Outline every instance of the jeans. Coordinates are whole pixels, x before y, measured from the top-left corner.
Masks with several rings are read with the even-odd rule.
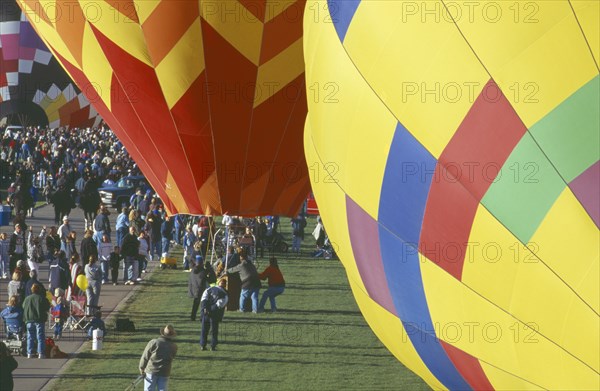
[[[153,260],[155,253],[160,260],[161,256],[161,239],[155,241],[151,241],[150,249],[150,253]]]
[[[299,253],[300,251],[302,240],[300,236],[296,236],[294,235],[292,239],[292,252],[297,252]]]
[[[144,380],[144,391],[168,391],[168,383],[169,377],[159,376],[156,374],[146,373]]]
[[[116,236],[117,246],[121,247],[122,241],[124,237],[128,232],[128,228],[126,227],[122,227],[124,228],[119,228],[116,232]]]
[[[161,240],[162,246],[162,252],[163,254],[166,253],[168,254],[170,246],[170,240],[167,238],[163,237]]]
[[[271,311],[276,311],[276,306],[275,297],[283,293],[286,287],[282,286],[273,286],[275,287],[270,287],[265,291],[264,291],[261,299],[259,305],[259,311],[263,311],[266,303],[266,300],[269,299],[271,307]]]
[[[243,289],[241,290],[240,299],[240,311],[244,311],[246,301],[247,301],[248,297],[250,297],[252,302],[252,311],[256,313],[257,311],[258,313],[258,300],[259,288],[254,288],[252,289]]]
[[[1,257],[0,262],[0,275],[4,275],[8,276],[10,272],[9,263],[9,259],[8,255],[6,256]]]
[[[96,310],[98,306],[99,299],[101,287],[100,281],[88,280],[88,287],[86,290],[88,311],[87,315],[92,315]]]
[[[124,281],[133,281],[134,279],[134,265],[138,262],[136,258],[128,256],[126,258],[125,256],[124,267]]]
[[[218,342],[219,320],[216,319],[206,314],[202,314],[201,321],[202,326],[201,327],[201,334],[200,343],[201,347],[206,347],[208,336],[209,330],[211,333],[211,347],[214,348],[217,346]]]
[[[100,261],[100,263],[102,274],[102,281],[108,281],[109,264],[108,260],[104,261]]]
[[[27,354],[32,356],[36,342],[37,338],[37,352],[43,356],[45,356],[45,322],[30,322],[26,324],[27,332]]]
[[[98,231],[93,233],[93,238],[97,245],[98,247],[101,242],[102,242],[102,238],[103,234],[104,231]],[[110,238],[109,236],[109,240],[110,242]]]

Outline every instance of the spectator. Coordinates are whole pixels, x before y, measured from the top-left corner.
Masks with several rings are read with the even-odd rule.
[[[219,325],[223,318],[224,313],[228,300],[228,294],[225,288],[227,283],[226,279],[223,278],[219,281],[218,286],[211,287],[205,290],[201,299],[201,309],[202,325],[200,343],[201,351],[206,349],[208,333],[211,331],[211,350],[214,351],[217,349],[218,339],[218,333]]]
[[[129,225],[130,224],[128,214],[128,210],[125,206],[117,217],[115,229],[116,231],[116,236],[117,246],[121,246],[123,237],[127,234]]]
[[[83,267],[79,264],[79,257],[76,253],[70,258],[69,267],[69,276],[70,276],[68,289],[67,290],[67,298],[70,299],[73,297],[82,296],[84,293],[78,286],[76,282],[79,275],[83,275],[84,273]]]
[[[32,358],[37,341],[37,352],[40,359],[45,358],[45,323],[47,320],[50,304],[46,297],[41,296],[41,290],[39,285],[34,284],[32,288],[32,294],[25,299],[23,303],[24,317],[24,321],[26,325],[27,333],[27,357]]]
[[[15,230],[10,240],[9,247],[10,265],[9,263],[10,274],[12,274],[19,260],[25,260],[26,254],[26,245],[24,236],[24,232],[20,224],[15,224]]]
[[[81,241],[80,250],[81,261],[85,264],[89,261],[90,257],[93,256],[98,260],[98,247],[93,237],[93,232],[89,229],[85,231],[83,240]]]
[[[91,315],[99,308],[98,305],[101,288],[102,274],[101,270],[97,263],[97,256],[93,255],[90,255],[88,264],[85,266],[84,270],[86,278],[87,278],[88,286],[86,290],[87,302],[87,315]]]
[[[148,391],[161,390],[167,391],[169,378],[171,371],[172,363],[177,353],[177,346],[173,341],[177,334],[172,325],[166,325],[160,332],[161,336],[148,342],[139,362],[139,369],[145,380],[144,390]]]
[[[7,279],[9,275],[10,271],[10,258],[9,253],[10,241],[7,237],[6,233],[2,232],[4,233],[0,233],[0,277],[3,279]]]
[[[25,297],[25,284],[22,280],[22,274],[19,270],[15,270],[12,275],[12,280],[8,284],[7,291],[8,297],[13,297],[14,295],[17,299],[17,303],[20,304],[22,303]]]
[[[114,249],[112,253],[111,251],[110,257],[111,279],[114,286],[118,285],[118,275],[120,264],[121,257],[119,253],[121,251],[120,250],[119,246],[114,246]]]
[[[241,280],[241,288],[239,307],[240,305],[239,312],[246,312],[246,302],[250,297],[252,304],[252,313],[258,313],[258,296],[261,285],[258,273],[254,265],[243,255],[242,262],[238,265],[227,269],[227,275],[238,273]]]
[[[277,258],[271,257],[269,261],[269,266],[258,276],[262,280],[268,279],[268,287],[264,292],[260,301],[258,309],[259,312],[263,312],[267,299],[269,299],[271,307],[271,312],[276,312],[277,308],[276,304],[275,297],[283,293],[285,289],[285,281],[279,268]]]
[[[162,247],[161,245],[162,256],[167,256],[170,248],[170,243],[173,239],[173,222],[170,216],[167,215],[161,225],[161,229],[160,233],[161,235],[161,239]]]
[[[109,279],[108,274],[109,272],[111,252],[112,252],[112,244],[111,244],[107,234],[103,232],[101,242],[98,247],[98,255],[100,263],[100,267],[102,272],[102,284],[108,283]]]
[[[191,264],[193,260],[192,255],[194,251],[194,245],[196,241],[196,237],[192,231],[192,228],[188,226],[185,234],[183,238],[183,245],[184,249],[183,258],[183,267],[184,271],[190,270]]]
[[[138,262],[139,241],[135,234],[135,227],[130,226],[128,234],[124,237],[121,249],[121,253],[124,258],[124,277],[125,285],[134,285],[137,278],[134,272],[134,264]]]
[[[6,307],[0,312],[0,316],[3,320],[7,330],[7,337],[10,338],[16,335],[21,337],[25,329],[23,321],[23,310],[19,302],[19,297],[12,295],[14,296],[10,296]]]
[[[193,299],[193,302],[190,320],[195,321],[197,316],[197,312],[199,307],[200,301],[205,290],[210,287],[210,284],[216,282],[216,275],[209,262],[202,263],[202,257],[198,255],[196,258],[196,264],[190,275],[188,285],[188,296]]]
[[[306,220],[302,214],[299,214],[296,218],[291,219],[292,231],[292,252],[301,255],[301,244],[304,238],[304,230],[307,224]]]
[[[32,294],[32,288],[34,284],[38,284],[39,285],[41,290],[41,293],[45,298],[46,294],[46,290],[41,282],[39,282],[38,277],[38,272],[35,270],[31,270],[29,276],[30,274],[30,278],[25,285],[25,297],[26,297]]]

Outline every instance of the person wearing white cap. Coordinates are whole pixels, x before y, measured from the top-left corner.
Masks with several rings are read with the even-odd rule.
[[[72,230],[69,223],[69,218],[68,216],[64,216],[62,220],[63,224],[59,226],[58,231],[58,235],[60,238],[62,244],[61,245],[61,250],[65,251],[67,238],[70,233]]]
[[[160,332],[161,336],[149,341],[141,357],[139,365],[140,374],[144,376],[144,391],[151,391],[157,390],[161,391],[167,391],[168,387],[168,382],[171,370],[173,360],[177,353],[177,346],[173,340],[178,335],[171,324],[167,324]]]

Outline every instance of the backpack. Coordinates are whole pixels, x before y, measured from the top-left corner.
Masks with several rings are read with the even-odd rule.
[[[136,331],[134,323],[128,318],[119,318],[121,319],[116,319],[115,327],[115,331],[130,332],[134,332]]]

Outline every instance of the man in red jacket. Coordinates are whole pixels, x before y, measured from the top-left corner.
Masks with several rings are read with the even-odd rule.
[[[271,257],[269,261],[269,266],[258,276],[262,280],[268,279],[268,289],[264,292],[260,301],[258,311],[260,312],[264,312],[264,307],[268,298],[270,301],[272,312],[276,312],[277,308],[276,307],[275,297],[283,293],[285,289],[285,281],[278,265],[277,258]]]

